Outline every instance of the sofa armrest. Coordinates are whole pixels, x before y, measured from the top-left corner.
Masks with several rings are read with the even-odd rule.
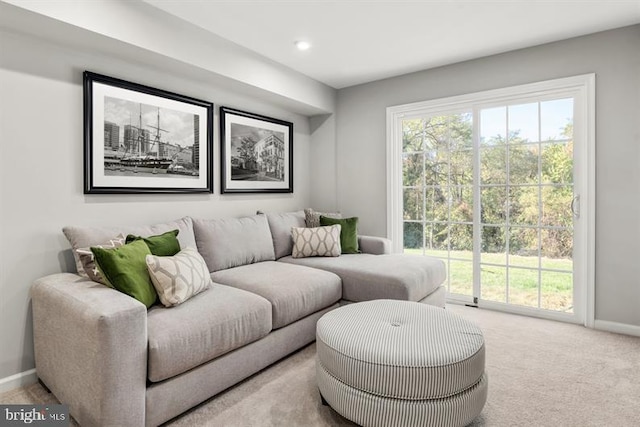
[[[145,404],[147,365],[147,312],[145,306],[136,300],[115,290],[70,273],[49,275],[36,281],[30,291],[32,300],[35,355],[37,375],[62,403],[69,405],[71,414],[83,426],[103,425],[140,426],[145,424]]]
[[[374,236],[367,236],[359,235],[358,238],[359,249],[364,253],[372,254],[376,255],[389,254],[391,253],[391,241],[386,238]]]

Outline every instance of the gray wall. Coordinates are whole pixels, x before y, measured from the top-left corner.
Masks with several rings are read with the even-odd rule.
[[[311,132],[308,118],[275,106],[264,98],[239,94],[223,85],[210,83],[209,75],[195,68],[161,57],[138,63],[118,57],[56,44],[36,37],[0,31],[0,237],[0,379],[34,368],[29,288],[35,278],[69,269],[60,254],[69,247],[60,229],[66,225],[99,225],[148,224],[175,219],[186,215],[205,218],[251,215],[258,209],[266,211],[283,211],[303,208],[310,204],[310,150]],[[215,194],[189,195],[83,195],[82,72],[85,69],[215,102],[214,136],[214,166]],[[230,106],[294,122],[294,164],[295,192],[291,194],[251,195],[219,195],[219,132],[217,107],[221,105]]]
[[[338,208],[337,204],[336,159],[336,122],[334,114],[321,115],[310,117],[310,125],[312,134],[310,154],[311,156],[310,172],[311,180],[310,186],[311,194],[311,206],[315,209],[321,211],[336,211]]]
[[[338,206],[344,214],[360,216],[361,231],[367,234],[386,235],[386,107],[586,73],[596,73],[596,267],[596,319],[640,326],[640,263],[637,258],[640,251],[640,128],[640,26],[633,26],[502,54],[343,89],[338,91],[337,120],[337,156]]]

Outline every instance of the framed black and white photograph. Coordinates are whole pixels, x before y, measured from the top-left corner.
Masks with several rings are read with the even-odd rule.
[[[84,71],[84,194],[103,193],[204,193],[213,191],[212,160],[213,134],[213,103],[90,72]]]
[[[221,145],[221,171],[222,193],[293,193],[293,123],[247,112],[224,107],[220,107]]]

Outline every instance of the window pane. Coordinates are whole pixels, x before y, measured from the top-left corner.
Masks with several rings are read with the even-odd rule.
[[[541,253],[543,257],[553,259],[562,259],[571,260],[573,253],[573,232],[569,229],[541,229]],[[543,267],[548,268],[549,263],[543,258]],[[565,263],[566,267],[561,269],[569,269],[569,265]]]
[[[427,200],[427,206],[429,210],[428,215],[429,220],[443,222],[449,221],[449,192],[448,187],[431,187],[428,193],[429,200]]]
[[[541,225],[548,226],[572,227],[573,223],[573,214],[571,209],[571,205],[573,198],[573,190],[571,186],[562,186],[558,187],[543,187],[541,190],[542,204]]]
[[[509,220],[511,224],[518,225],[538,225],[539,217],[539,212],[538,197],[539,187],[535,186],[529,186],[525,187],[511,187],[509,193]]]
[[[425,150],[448,150],[449,142],[449,135],[447,123],[447,116],[439,116],[426,119],[425,132]]]
[[[454,224],[449,226],[449,239],[450,243],[451,257],[465,259],[473,259],[473,226],[471,225]]]
[[[403,236],[405,252],[407,252],[406,249],[422,249],[423,245],[423,231],[424,227],[421,222],[403,222]]]
[[[463,113],[461,114],[450,116],[450,150],[473,149],[472,130],[472,113]]]
[[[519,227],[510,227],[509,246],[509,264],[513,266],[519,266],[535,268],[539,267],[538,253],[539,249],[538,238],[538,232],[537,228]]]
[[[493,266],[481,265],[480,277],[481,279],[481,298],[489,301],[506,302],[506,268]]]
[[[425,213],[425,221],[433,221],[437,219],[442,220],[446,220],[448,213],[447,192],[441,187],[427,187],[425,193],[425,204],[426,208]]]
[[[424,203],[423,194],[423,190],[420,188],[405,188],[403,194],[404,216],[404,220],[423,220],[424,211],[423,210]]]
[[[533,270],[514,268],[509,268],[509,303],[514,304],[533,307],[538,307],[538,270]]]
[[[421,186],[423,179],[424,156],[421,152],[416,154],[403,154],[403,186]]]
[[[573,135],[573,98],[564,99],[541,102],[541,140],[545,141],[548,140],[571,139]]]
[[[435,250],[440,251],[448,251],[448,243],[449,239],[448,232],[448,225],[443,223],[435,223],[431,225],[430,233],[426,235],[426,248]]]
[[[473,187],[469,186],[464,186],[460,187],[450,187],[451,209],[451,221],[456,222],[473,222]]]
[[[506,264],[506,255],[505,232],[504,227],[482,227],[481,258],[481,262],[485,263],[500,264]]]
[[[473,184],[473,150],[463,150],[461,151],[452,151],[450,155],[450,170],[451,174],[450,179],[450,185],[469,185]]]
[[[432,249],[427,249],[429,248],[425,249],[425,255],[435,257],[446,259],[448,259],[448,251],[446,250]]]
[[[545,309],[573,313],[573,279],[572,274],[543,271],[541,273],[541,308]]]
[[[542,183],[563,183],[568,184],[573,183],[573,142],[566,143],[548,143],[542,144],[541,159],[541,163]]]
[[[473,266],[472,262],[460,261],[452,261],[449,262],[449,269],[450,285],[449,292],[469,296],[473,296]]]
[[[539,180],[538,173],[539,167],[538,163],[539,157],[539,144],[534,144],[532,145],[511,145],[509,148],[509,180],[511,184],[538,184]]]
[[[573,272],[573,264],[572,255],[569,255],[565,257],[547,257],[543,256],[540,261],[541,261],[541,268],[546,269],[562,270],[569,273]]]
[[[506,216],[508,204],[506,187],[481,187],[481,223],[486,224],[501,224],[506,222]]]
[[[438,151],[430,151],[425,154],[425,181],[426,185],[448,185],[449,163],[448,152],[443,150]]]
[[[487,148],[482,148],[480,152],[480,157],[481,167],[480,174],[481,184],[506,184],[506,148],[503,144],[502,146]]]
[[[480,145],[495,145],[500,143],[504,144],[506,133],[506,107],[500,107],[496,108],[486,109],[480,111]]]
[[[422,140],[423,142],[423,127],[424,121],[421,119],[414,119],[410,120],[403,120],[402,124],[403,138],[403,152],[422,151],[423,147]]]
[[[538,103],[528,103],[530,104],[513,105],[508,107],[509,117],[509,143],[536,142],[539,140],[538,133]]]

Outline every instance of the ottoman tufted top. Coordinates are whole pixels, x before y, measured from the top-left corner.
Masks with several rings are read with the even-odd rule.
[[[477,384],[484,372],[484,341],[481,330],[473,324],[459,316],[440,308],[414,302],[391,300],[376,300],[343,306],[324,315],[317,323],[317,361],[336,379],[355,388],[381,396],[405,399],[434,399],[454,395]]]

